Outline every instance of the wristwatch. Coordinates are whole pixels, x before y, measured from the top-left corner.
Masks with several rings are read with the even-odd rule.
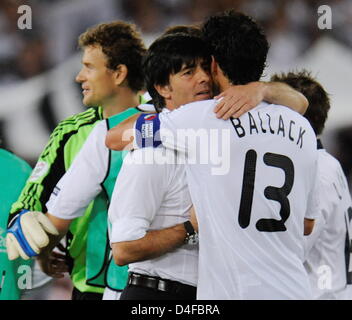
[[[198,234],[194,229],[190,221],[186,221],[185,223],[184,221],[184,225],[186,232],[186,236],[183,243],[193,245],[198,244],[199,241]]]

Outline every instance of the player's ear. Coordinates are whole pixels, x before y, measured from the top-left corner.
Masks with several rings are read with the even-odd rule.
[[[171,90],[170,85],[163,85],[165,86],[158,85],[154,85],[154,87],[157,91],[159,94],[160,95],[165,99],[170,99],[171,97]]]
[[[126,81],[127,81],[128,70],[126,66],[127,65],[121,64],[117,66],[116,70],[115,70],[113,75],[114,79],[115,85],[119,86],[125,82]]]

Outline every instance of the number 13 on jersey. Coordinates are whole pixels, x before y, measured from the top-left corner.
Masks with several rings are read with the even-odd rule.
[[[294,181],[294,166],[292,160],[286,156],[272,153],[264,153],[263,160],[265,165],[283,170],[285,177],[284,185],[281,187],[267,186],[264,191],[264,195],[267,199],[279,202],[281,207],[279,212],[281,219],[279,220],[267,218],[265,219],[259,219],[256,223],[256,230],[263,232],[271,232],[286,231],[285,222],[288,218],[290,214],[290,204],[288,198],[287,198],[292,189]],[[250,223],[252,207],[257,164],[258,158],[256,151],[252,149],[246,152],[243,177],[243,181],[240,204],[238,219],[239,224],[243,229],[248,227]]]

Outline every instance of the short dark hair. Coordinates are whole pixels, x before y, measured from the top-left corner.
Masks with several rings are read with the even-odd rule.
[[[142,71],[142,60],[146,53],[146,49],[142,40],[141,36],[137,30],[135,25],[121,21],[117,21],[109,23],[103,23],[90,28],[80,36],[78,41],[80,48],[97,45],[101,46],[103,52],[107,58],[107,67],[112,70],[116,70],[119,64],[125,64],[128,70],[127,79],[129,87],[136,92],[144,88],[144,79]]]
[[[196,65],[199,60],[203,60],[205,63],[210,65],[211,57],[206,43],[199,37],[183,33],[176,33],[162,36],[153,42],[149,49],[144,61],[143,66],[147,89],[153,100],[154,106],[159,113],[165,106],[165,100],[158,92],[155,88],[155,85],[165,86],[169,84],[170,75],[178,73],[182,68],[185,65],[189,67]]]
[[[330,100],[328,94],[317,80],[313,78],[310,72],[304,69],[297,72],[280,73],[282,74],[275,74],[271,77],[271,81],[284,82],[303,94],[307,99],[309,103],[309,107],[304,115],[308,120],[313,128],[317,136],[323,132],[323,131],[330,107]]]
[[[229,10],[210,17],[203,25],[202,30],[204,39],[210,47],[211,53],[220,67],[231,83],[235,85],[240,84],[245,84],[252,81],[258,81],[263,73],[269,45],[263,31],[253,19],[246,15],[233,10]]]
[[[202,32],[200,26],[196,25],[177,25],[173,26],[166,28],[163,34],[164,35],[179,33],[183,33],[199,37],[202,37]]]

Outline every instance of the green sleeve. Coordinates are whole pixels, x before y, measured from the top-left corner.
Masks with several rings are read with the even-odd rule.
[[[49,199],[52,190],[71,164],[75,156],[82,146],[84,142],[96,123],[102,119],[102,113],[100,108],[91,108],[86,111],[71,117],[61,122],[52,133],[48,142],[37,162],[36,166],[33,170],[31,175],[27,181],[17,201],[12,205],[10,218],[19,211],[23,209],[27,209],[31,211],[37,211],[46,212],[47,210],[45,205]]]

